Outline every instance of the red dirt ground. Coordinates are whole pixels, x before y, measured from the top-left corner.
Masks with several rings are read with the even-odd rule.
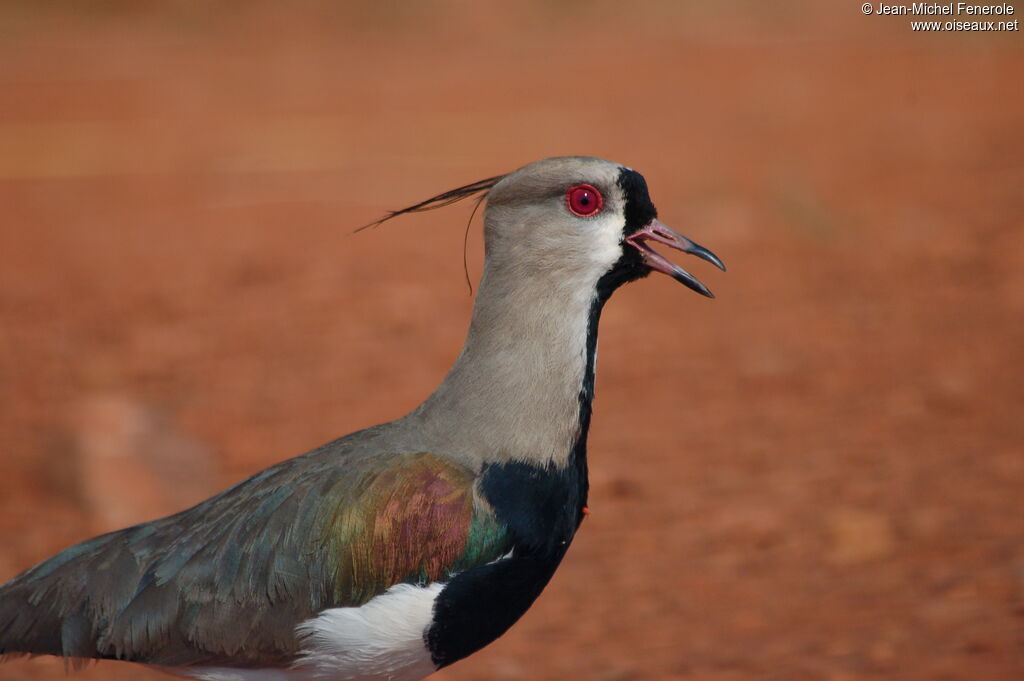
[[[468,208],[455,207],[352,236],[350,230],[390,209],[545,156],[584,152],[627,163],[646,174],[663,220],[722,255],[730,272],[692,268],[719,296],[707,302],[662,276],[619,292],[603,318],[591,455],[592,511],[558,575],[530,613],[499,643],[435,677],[446,680],[1024,679],[1024,224],[1024,57],[1020,33],[917,34],[906,17],[864,17],[859,3],[617,3],[439,4],[397,11],[371,3],[228,3],[203,15],[188,2],[22,2],[0,8],[0,580],[95,532],[174,511],[261,468],[352,430],[401,415],[430,392],[458,352],[472,304],[463,282],[461,244]],[[1,681],[64,679],[61,661],[39,658],[0,665]],[[166,679],[160,672],[105,662],[77,679]],[[479,227],[470,237],[470,272],[480,274]]]

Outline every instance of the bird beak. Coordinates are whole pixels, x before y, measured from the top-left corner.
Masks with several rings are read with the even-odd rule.
[[[727,270],[721,260],[710,251],[663,224],[654,218],[649,224],[626,237],[625,241],[640,251],[644,263],[652,269],[669,275],[693,290],[710,298],[714,297],[710,290],[692,275],[681,267],[671,262],[655,251],[645,242],[649,240],[661,243],[673,248],[696,256],[713,264],[723,271]]]

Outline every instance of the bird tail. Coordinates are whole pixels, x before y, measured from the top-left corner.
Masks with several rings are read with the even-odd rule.
[[[104,657],[97,648],[96,619],[88,594],[94,586],[91,579],[95,561],[101,550],[118,533],[111,533],[71,547],[0,585],[0,662],[21,656],[48,655],[64,656],[70,666],[79,667],[87,663],[89,658]]]

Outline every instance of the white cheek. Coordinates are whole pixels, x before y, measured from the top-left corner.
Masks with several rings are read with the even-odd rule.
[[[623,232],[622,215],[610,212],[591,220],[591,242],[589,252],[591,263],[599,275],[607,271],[622,257],[622,248],[621,243]]]

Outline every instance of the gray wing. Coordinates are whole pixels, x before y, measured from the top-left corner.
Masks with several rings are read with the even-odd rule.
[[[0,586],[0,655],[49,654],[75,658],[113,658],[167,666],[230,664],[234,666],[276,666],[286,664],[298,650],[294,626],[332,604],[332,576],[323,574],[322,547],[316,540],[330,512],[322,500],[346,496],[346,486],[358,484],[360,463],[342,455],[353,438],[364,441],[372,433],[363,431],[266,470],[192,508],[169,517],[105,534],[69,548]]]

